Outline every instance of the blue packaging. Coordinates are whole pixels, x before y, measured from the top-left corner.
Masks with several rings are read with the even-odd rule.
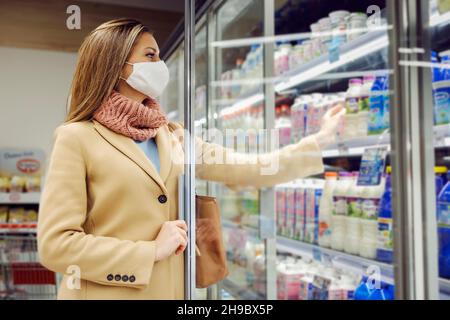
[[[434,113],[435,124],[438,125],[446,124],[450,123],[450,80],[444,80],[432,83],[433,89]]]
[[[389,127],[389,111],[390,107],[389,102],[389,95],[388,91],[389,85],[388,80],[388,76],[381,76],[377,77],[371,89],[369,100],[369,110],[368,133],[370,135],[379,134]]]
[[[439,249],[439,273],[440,277],[450,278],[450,182],[447,182],[440,192],[438,197],[437,208],[438,235]]]
[[[433,70],[432,84],[433,94],[434,118],[435,125],[440,125],[450,123],[450,70],[446,68],[442,67],[443,68],[434,67]],[[442,55],[441,64],[448,65],[450,62],[449,52],[446,52]],[[437,63],[439,62],[437,58],[432,56],[432,62]]]
[[[386,180],[385,190],[380,201],[379,211],[378,216],[378,235],[377,256],[377,260],[388,263],[392,263],[393,259],[393,227],[392,204],[392,193],[391,176],[387,173]]]
[[[363,276],[359,286],[356,289],[354,293],[354,300],[368,300],[368,298],[372,292],[373,290],[369,288],[367,281],[369,279],[365,276]]]

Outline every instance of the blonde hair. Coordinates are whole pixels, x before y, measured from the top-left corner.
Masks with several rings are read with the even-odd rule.
[[[87,36],[80,47],[78,59],[68,101],[68,113],[64,122],[72,122],[88,120],[92,119],[94,112],[111,93],[117,84],[123,67],[138,37],[144,32],[148,32],[152,33],[148,28],[138,21],[133,19],[122,18],[106,22],[100,25]]]

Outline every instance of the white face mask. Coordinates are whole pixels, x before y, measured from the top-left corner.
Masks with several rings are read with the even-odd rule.
[[[128,64],[133,66],[133,70],[131,74],[128,79],[120,78],[124,80],[132,87],[138,91],[152,98],[156,98],[161,95],[167,85],[169,78],[169,71],[164,61],[161,60],[156,62],[142,62],[131,64],[133,63],[125,62]]]

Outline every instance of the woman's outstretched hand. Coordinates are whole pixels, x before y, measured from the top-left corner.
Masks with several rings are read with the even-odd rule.
[[[338,128],[339,124],[346,112],[345,108],[343,103],[339,103],[327,111],[324,115],[321,120],[321,128],[319,132],[315,134],[316,140],[320,147],[322,149],[328,145],[334,143],[336,139],[336,135]]]

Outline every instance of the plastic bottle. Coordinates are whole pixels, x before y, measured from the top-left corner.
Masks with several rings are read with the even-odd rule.
[[[378,235],[377,242],[378,240],[377,251],[377,260],[388,263],[392,263],[393,259],[393,226],[392,203],[392,198],[391,171],[391,167],[387,167],[386,183],[385,190],[380,202],[379,212],[377,222],[378,220]]]
[[[365,28],[367,28],[367,16],[365,13],[359,12],[355,12],[350,14],[350,15],[346,17],[347,30],[352,31],[352,32],[347,33],[347,41],[351,41],[357,38],[363,34],[365,33]]]
[[[358,186],[357,183],[358,172],[354,172],[352,176],[352,183],[349,189],[347,195],[347,214],[344,219],[345,229],[345,234],[344,251],[351,254],[359,254],[359,247],[361,235],[361,226],[362,204],[361,199],[362,191],[362,187]]]
[[[371,91],[375,81],[375,77],[371,75],[367,75],[363,77],[363,84],[361,88],[361,97],[359,111],[369,111],[370,103],[369,105],[369,100],[371,93]]]
[[[339,46],[345,43],[347,39],[347,36],[345,32],[347,27],[346,22],[346,17],[349,16],[350,12],[343,10],[337,10],[339,11],[334,11],[329,14],[330,19],[331,21],[333,33],[333,37],[332,42],[333,42],[338,46]]]
[[[337,181],[337,172],[325,172],[325,183],[322,195],[319,206],[319,235],[318,244],[323,247],[331,247],[331,232],[332,234],[331,220],[333,209],[333,194],[336,187]]]
[[[388,84],[388,76],[381,76],[376,78],[375,82],[374,82],[370,92],[369,103],[368,135],[381,134],[385,129],[389,127],[389,105]]]
[[[368,134],[369,111],[370,107],[369,99],[371,90],[375,80],[374,76],[367,75],[363,77],[363,84],[361,87],[359,105],[359,109],[357,117],[357,136],[364,136]]]
[[[340,172],[339,175],[336,186],[333,193],[333,214],[331,218],[332,233],[331,236],[331,248],[338,250],[344,250],[345,230],[345,217],[347,214],[347,197],[348,191],[352,183],[352,174],[348,172]]]
[[[359,254],[363,257],[374,259],[376,255],[378,243],[377,239],[378,233],[378,216],[380,200],[384,192],[386,179],[384,176],[378,185],[374,186],[364,186],[361,197],[362,201],[362,212],[361,227],[362,237],[360,243],[360,250]]]
[[[354,78],[349,80],[349,85],[348,89],[346,93],[346,99],[345,103],[347,112],[344,118],[345,124],[345,131],[344,136],[347,138],[352,138],[359,135],[359,118],[357,115],[359,111],[359,102],[361,99],[362,82],[361,79]]]

